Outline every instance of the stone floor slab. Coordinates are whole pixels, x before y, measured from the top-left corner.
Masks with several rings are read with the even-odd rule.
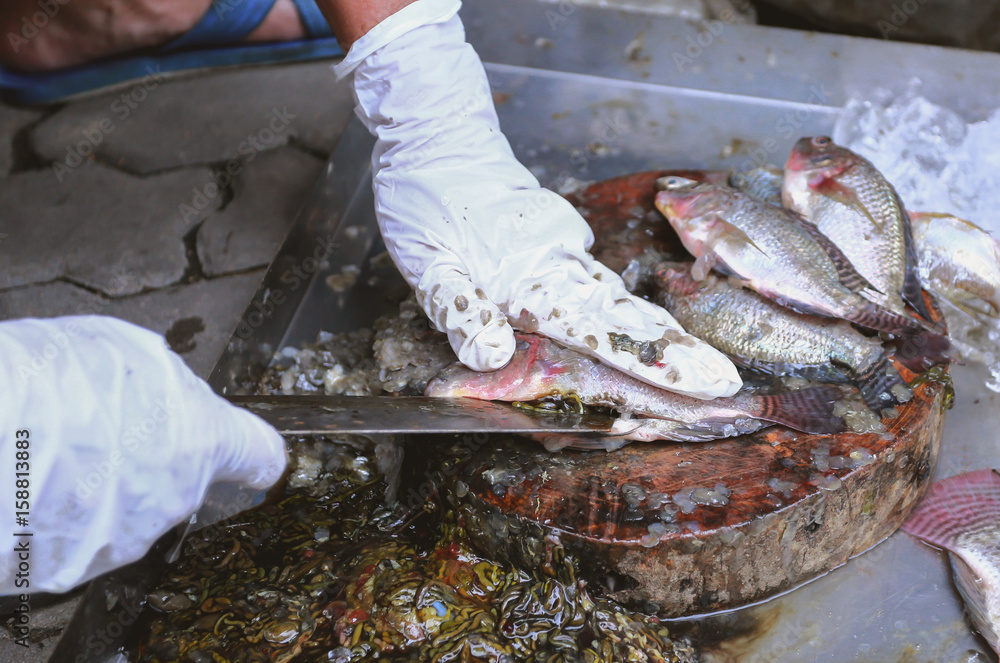
[[[129,321],[164,335],[199,376],[207,377],[225,346],[240,317],[263,277],[263,269],[251,272],[177,286],[127,298],[109,300],[67,283],[60,282],[11,290],[0,294],[0,320],[33,317],[41,318],[68,315],[108,315]]]
[[[72,617],[82,597],[82,588],[65,595],[34,595],[30,602],[30,626],[31,632],[28,638],[29,646],[24,647],[15,643],[12,630],[13,624],[12,619],[5,613],[0,600],[0,663],[45,663],[60,638],[63,630]]]
[[[349,86],[336,83],[328,61],[291,65],[219,70],[201,75],[170,79],[154,72],[128,88],[74,103],[45,119],[31,134],[31,146],[46,161],[68,164],[93,155],[96,159],[131,172],[148,173],[199,164],[246,161],[253,154],[295,141],[322,155],[331,152],[354,107]]]
[[[14,148],[13,143],[18,134],[22,129],[42,116],[40,112],[21,109],[0,103],[0,178],[6,177],[14,164]]]
[[[112,296],[131,294],[176,283],[181,279],[187,266],[183,236],[223,202],[208,168],[191,168],[141,179],[94,164],[84,164],[61,179],[48,169],[19,173],[6,180],[0,190],[0,231],[4,260],[0,275],[0,289],[50,281],[64,276]]]
[[[226,207],[209,216],[199,229],[197,237],[197,251],[204,274],[211,275],[240,271],[253,267],[266,266],[272,260],[307,195],[312,189],[324,166],[324,162],[291,147],[283,147],[263,153],[235,178],[232,185],[234,198]]]

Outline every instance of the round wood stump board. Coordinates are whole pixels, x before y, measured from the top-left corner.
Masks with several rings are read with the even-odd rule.
[[[822,575],[886,538],[899,527],[923,495],[937,457],[943,429],[946,386],[937,380],[917,385],[913,399],[898,408],[898,416],[884,420],[886,434],[806,435],[776,426],[747,436],[700,444],[634,443],[614,452],[546,452],[539,444],[524,440],[505,440],[490,444],[465,461],[461,474],[467,483],[459,496],[468,509],[505,518],[502,536],[479,537],[482,545],[501,551],[559,542],[577,558],[584,579],[605,587],[609,596],[630,606],[673,618],[729,609],[760,601]],[[653,207],[655,178],[671,173],[702,177],[698,172],[660,171],[621,177],[594,185],[570,198],[596,230],[595,255],[619,272],[641,248],[641,239],[668,253],[684,255],[675,235]],[[720,493],[729,493],[725,504],[706,503]],[[897,366],[908,382],[917,376]],[[523,545],[518,538],[533,536],[536,540]],[[672,497],[665,505],[660,495]]]

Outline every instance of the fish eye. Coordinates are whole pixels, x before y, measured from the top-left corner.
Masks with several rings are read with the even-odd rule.
[[[664,190],[678,189],[696,183],[694,180],[689,179],[678,176],[667,176],[657,180],[657,189]]]
[[[820,136],[813,138],[812,143],[815,147],[825,147],[832,144],[832,138],[825,136]]]

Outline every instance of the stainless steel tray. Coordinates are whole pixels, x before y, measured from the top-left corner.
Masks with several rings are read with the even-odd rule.
[[[922,95],[977,121],[1000,104],[1000,55],[739,25],[702,25],[674,19],[583,7],[572,2],[466,0],[463,12],[469,39],[485,60],[503,128],[519,158],[547,185],[557,189],[569,179],[594,180],[651,168],[746,168],[769,162],[781,163],[798,136],[830,132],[846,99],[870,96],[877,88],[902,93],[912,77],[923,80]],[[352,122],[342,137],[317,188],[271,266],[209,380],[219,393],[238,394],[257,376],[275,349],[314,340],[318,330],[341,331],[368,325],[391,305],[384,297],[403,282],[391,267],[373,259],[383,251],[373,217],[369,159],[372,141],[358,122]],[[774,661],[957,661],[968,648],[989,651],[966,627],[944,557],[898,533],[884,544],[812,584],[759,607],[740,612],[761,625],[753,638],[732,655],[707,660]],[[959,402],[947,425],[938,476],[1000,464],[992,432],[1000,428],[1000,400],[981,386],[984,376],[970,367],[955,370]],[[92,586],[52,661],[105,660],[127,636],[127,630],[98,657],[85,650],[88,635],[122,617],[106,612],[107,591],[135,593],[155,572],[161,554]],[[355,287],[336,293],[324,281],[352,264],[361,269]]]

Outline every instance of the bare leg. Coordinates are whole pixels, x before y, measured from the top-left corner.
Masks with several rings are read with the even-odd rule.
[[[0,0],[0,65],[26,71],[47,71],[77,65],[143,48],[163,45],[187,31],[196,23],[210,6],[211,0],[67,0],[51,0],[46,4],[52,16],[35,22],[44,26],[39,28],[31,24],[32,17],[43,10],[38,0]],[[284,41],[303,37],[305,33],[292,0],[277,0],[274,7],[259,27],[248,36],[247,41]]]

